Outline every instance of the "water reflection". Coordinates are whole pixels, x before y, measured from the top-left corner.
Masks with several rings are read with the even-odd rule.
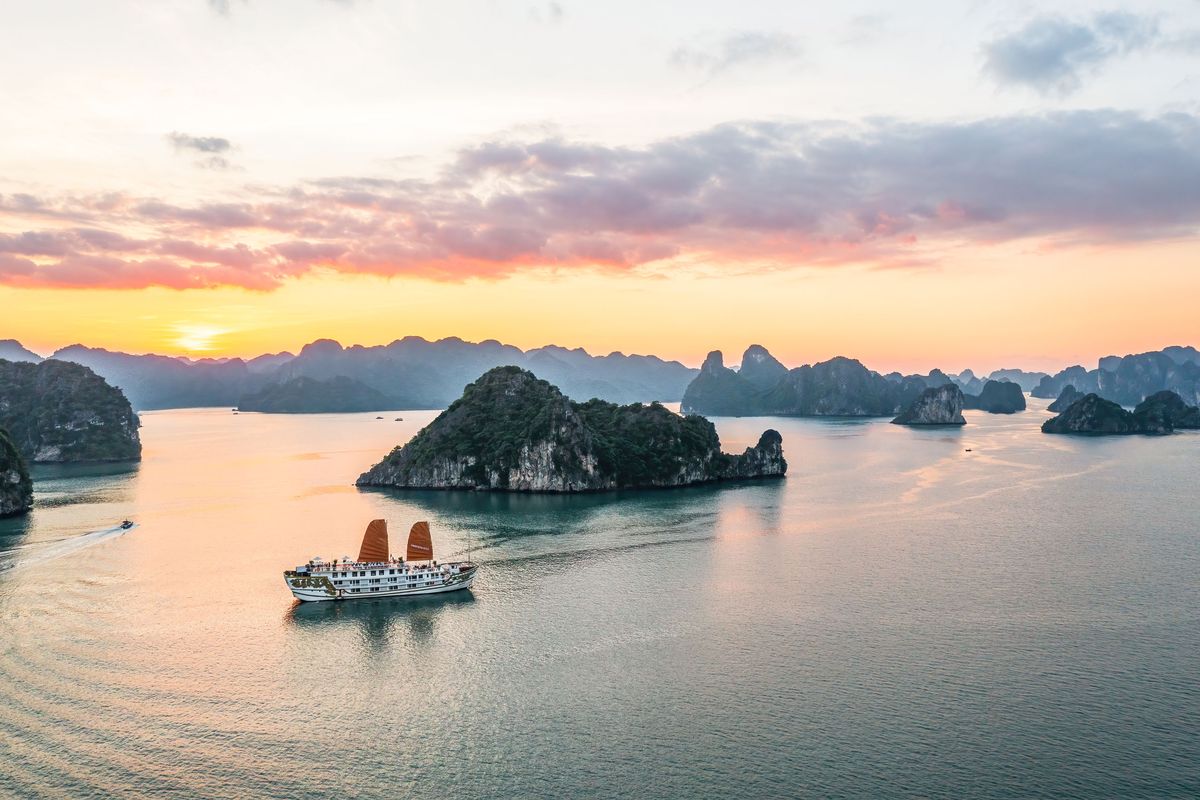
[[[632,516],[646,524],[629,526],[627,532],[632,535],[643,534],[674,527],[701,518],[710,520],[729,505],[750,504],[769,517],[765,520],[772,528],[778,524],[778,512],[785,483],[782,479],[749,482],[710,484],[670,489],[632,490],[575,494],[551,494],[366,488],[360,491],[377,496],[390,513],[397,506],[406,507],[459,531],[474,532],[483,547],[499,545],[509,540],[536,535],[560,534],[591,530],[601,520],[614,514]]]
[[[347,626],[356,626],[364,642],[374,651],[382,649],[390,643],[398,628],[406,628],[409,641],[426,644],[433,639],[439,619],[444,615],[473,604],[475,599],[470,589],[441,594],[404,598],[359,599],[351,601],[302,603],[297,601],[286,611],[285,622],[300,630],[318,633],[324,636]]]
[[[0,574],[13,565],[15,557],[24,545],[26,539],[32,526],[32,522],[29,515],[0,519]]]
[[[35,508],[52,508],[80,504],[117,503],[129,502],[133,496],[133,489],[140,470],[139,461],[90,464],[36,464],[30,473],[34,483],[34,498]]]

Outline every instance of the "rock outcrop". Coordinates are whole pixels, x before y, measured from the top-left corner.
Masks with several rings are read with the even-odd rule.
[[[1200,365],[1189,361],[1177,362],[1164,352],[1157,351],[1125,356],[1113,371],[1098,370],[1097,377],[1099,395],[1123,405],[1134,405],[1153,394],[1163,390],[1173,391],[1190,404],[1200,403]]]
[[[0,360],[0,426],[8,430],[13,443],[27,462],[91,462],[137,460],[141,453],[138,419],[124,395],[89,369],[77,364],[50,359],[36,364]]]
[[[723,453],[714,426],[701,416],[679,416],[657,404],[620,406],[598,400],[575,404],[554,386],[517,367],[497,367],[466,387],[463,395],[405,445],[398,448],[358,478],[357,486],[568,493],[629,488],[674,487],[716,481],[784,476],[786,469],[780,434],[770,429],[763,433],[757,445],[736,456]]]
[[[982,391],[985,381],[976,376],[972,369],[965,369],[956,376],[950,376],[953,380],[963,391],[965,395],[977,395]]]
[[[1200,429],[1200,407],[1190,406],[1175,392],[1164,390],[1146,398],[1136,406],[1133,412],[1134,417],[1140,421],[1143,426],[1164,432],[1189,429]]]
[[[1131,413],[1112,401],[1106,400],[1093,393],[1088,393],[1057,416],[1044,422],[1042,426],[1042,433],[1067,433],[1102,435],[1144,433]]]
[[[970,409],[977,409],[991,413],[1010,414],[1025,410],[1026,406],[1025,397],[1018,384],[1006,381],[987,380],[978,396],[964,394],[964,407]]]
[[[724,365],[722,351],[712,351],[707,356],[697,376],[685,389],[680,409],[686,413],[700,413],[722,416],[752,415],[761,413],[762,404],[759,398],[763,391],[731,369]]]
[[[754,345],[745,352],[740,372],[724,367],[721,351],[710,352],[699,374],[686,389],[681,406],[684,412],[728,416],[776,415],[781,416],[891,416],[906,405],[927,387],[953,383],[945,373],[935,369],[929,376],[878,375],[856,360],[843,357],[787,370],[760,346]]]
[[[1084,398],[1084,394],[1078,390],[1071,383],[1064,386],[1057,399],[1048,406],[1049,411],[1057,413],[1065,410],[1078,400]]]
[[[0,429],[0,517],[14,516],[25,513],[32,507],[32,485],[25,462],[5,430]]]
[[[962,414],[964,395],[955,383],[926,389],[902,413],[892,420],[893,424],[910,425],[964,425],[965,420]]]
[[[756,344],[750,346],[744,353],[740,367],[737,374],[755,387],[761,390],[769,389],[785,377],[788,371],[786,367],[776,359],[762,346]]]
[[[344,376],[339,376],[325,380],[318,380],[302,376],[280,383],[270,384],[242,398],[238,405],[238,410],[268,413],[340,413],[388,410],[398,408],[397,401],[358,381]]]
[[[1102,435],[1136,434],[1165,435],[1180,429],[1200,429],[1200,408],[1188,405],[1173,391],[1162,391],[1148,397],[1136,406],[1132,412],[1113,402],[1091,393],[1073,403],[1057,416],[1043,423],[1042,428],[1043,433]]]

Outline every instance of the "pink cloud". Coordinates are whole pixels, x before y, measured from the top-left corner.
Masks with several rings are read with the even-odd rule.
[[[1200,228],[1200,119],[1181,113],[1148,118],[1125,112],[1101,111],[997,118],[966,123],[913,124],[881,119],[865,125],[758,123],[727,125],[637,148],[603,146],[556,139],[489,142],[460,151],[434,180],[333,177],[290,187],[248,188],[224,202],[189,205],[116,193],[43,198],[22,194],[1,196],[0,283],[27,286],[169,287],[183,289],[230,285],[265,291],[317,269],[450,280],[502,276],[530,268],[630,270],[666,258],[691,255],[709,264],[763,263],[772,268],[866,262],[885,269],[928,264],[939,243],[995,243],[1030,237],[1089,244],[1195,235]]]

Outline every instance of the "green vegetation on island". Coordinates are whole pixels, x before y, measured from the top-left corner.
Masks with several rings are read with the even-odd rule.
[[[573,492],[625,488],[680,486],[722,480],[781,476],[787,471],[779,433],[767,430],[757,445],[740,455],[723,454],[714,426],[702,417],[676,415],[657,403],[622,406],[595,399],[584,403],[572,403],[558,388],[517,367],[497,367],[466,387],[463,395],[403,447],[399,447],[357,480],[359,486],[559,492]]]
[[[0,426],[7,430],[15,447],[27,462],[92,462],[138,460],[141,454],[138,419],[124,395],[89,369],[77,364],[51,359],[37,363],[0,361]]]

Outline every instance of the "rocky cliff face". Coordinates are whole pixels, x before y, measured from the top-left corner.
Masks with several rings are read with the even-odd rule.
[[[137,418],[123,394],[87,368],[77,364],[50,359],[37,364],[0,361],[0,426],[8,430],[14,445],[26,460],[32,462],[77,462],[138,460],[141,452]]]
[[[0,518],[26,513],[32,506],[32,484],[25,463],[6,431],[0,428]]]
[[[757,445],[740,455],[723,454],[714,426],[702,417],[681,417],[656,404],[620,406],[598,400],[574,404],[554,386],[517,367],[495,367],[465,389],[464,394],[406,445],[398,448],[357,479],[358,486],[546,492],[577,492],[628,488],[673,487],[714,481],[783,476],[787,469],[780,435],[766,430]]]
[[[1025,410],[1026,404],[1024,395],[1019,385],[1011,382],[989,380],[984,385],[978,396],[964,395],[964,407],[986,411],[990,413],[1010,414]]]
[[[963,408],[963,394],[955,383],[927,389],[906,409],[891,422],[895,424],[910,425],[959,425],[966,424],[961,412]]]
[[[1163,350],[1123,356],[1106,356],[1100,360],[1098,369],[1087,370],[1080,366],[1073,366],[1051,377],[1044,378],[1032,392],[1034,397],[1055,398],[1070,384],[1081,394],[1094,393],[1105,399],[1127,406],[1133,405],[1159,391],[1168,390],[1175,392],[1187,403],[1200,405],[1200,358],[1193,347],[1172,346]]]
[[[1155,352],[1125,356],[1114,371],[1097,370],[1097,391],[1101,396],[1124,405],[1132,405],[1159,391],[1170,390],[1181,396],[1187,403],[1200,403],[1200,365],[1187,361],[1179,363],[1163,352]]]
[[[776,359],[762,346],[756,344],[750,346],[743,355],[742,362],[737,374],[758,389],[764,390],[773,386],[786,376],[788,369]]]

